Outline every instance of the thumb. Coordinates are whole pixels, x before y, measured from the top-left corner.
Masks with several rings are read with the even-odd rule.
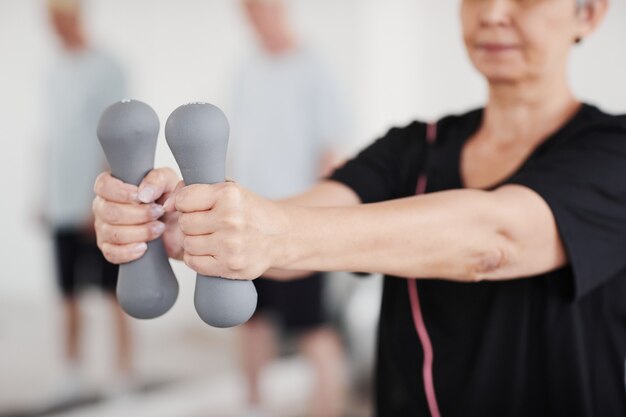
[[[179,191],[183,189],[185,186],[184,181],[179,181],[174,190],[169,193],[168,197],[164,203],[163,206],[165,213],[172,212],[176,210],[175,205],[176,197]]]
[[[143,203],[152,203],[159,199],[164,194],[172,191],[175,187],[179,180],[177,175],[171,168],[159,168],[150,171],[142,181],[138,189],[138,199]]]

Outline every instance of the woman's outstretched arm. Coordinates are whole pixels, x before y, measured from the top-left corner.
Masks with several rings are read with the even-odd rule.
[[[526,277],[557,268],[566,264],[566,257],[551,210],[541,197],[528,188],[512,185],[494,191],[454,190],[366,205],[336,204],[332,207],[311,207],[294,201],[272,202],[255,195],[236,184],[226,183],[211,186],[197,185],[184,188],[176,197],[176,206],[182,213],[180,224],[184,234],[185,262],[198,272],[238,279],[253,279],[269,269],[300,271],[368,271],[407,277],[428,278],[433,277],[468,282]],[[358,203],[358,198],[354,194],[350,203]]]

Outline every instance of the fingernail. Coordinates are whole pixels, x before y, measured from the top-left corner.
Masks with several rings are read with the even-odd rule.
[[[163,232],[165,228],[165,224],[161,222],[157,222],[152,225],[152,229],[153,233],[159,235]]]
[[[144,242],[143,242],[135,245],[132,250],[136,253],[141,253],[147,250],[147,244]]]
[[[141,202],[145,203],[149,203],[153,201],[155,196],[156,192],[155,188],[151,186],[146,186],[140,190],[138,194],[138,197]]]
[[[153,218],[156,219],[160,218],[164,213],[164,206],[162,206],[158,204],[153,204],[151,207],[151,213]]]

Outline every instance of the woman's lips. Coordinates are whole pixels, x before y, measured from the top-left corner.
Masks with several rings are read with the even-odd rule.
[[[498,53],[514,51],[519,49],[519,47],[515,45],[495,43],[478,43],[476,45],[477,49],[492,53]]]

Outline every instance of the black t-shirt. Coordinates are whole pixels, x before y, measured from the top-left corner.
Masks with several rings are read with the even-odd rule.
[[[624,361],[626,357],[626,117],[607,115],[591,105],[583,105],[573,118],[538,146],[517,172],[501,184],[520,184],[535,190],[551,208],[571,263],[558,270],[529,278],[497,282],[463,283],[440,280],[417,280],[423,317],[434,351],[433,376],[437,400],[443,417],[490,416],[575,416],[626,417],[626,388],[624,384]],[[464,115],[448,117],[438,122],[437,142],[428,149],[425,138],[426,126],[419,122],[393,129],[331,175],[330,179],[346,184],[358,194],[364,204],[414,195],[419,171],[425,166],[428,178],[427,192],[463,188],[459,166],[462,144],[480,127],[482,109]],[[409,296],[405,279],[386,275],[379,326],[376,407],[378,416],[429,416],[422,374],[423,351],[412,320]]]

